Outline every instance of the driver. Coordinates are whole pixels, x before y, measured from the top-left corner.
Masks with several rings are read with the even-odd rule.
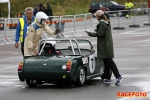
[[[48,17],[44,12],[38,12],[36,15],[36,21],[31,24],[28,29],[26,39],[25,37],[24,51],[24,55],[26,56],[37,55],[38,53],[38,47],[39,49],[38,44],[40,42],[40,38],[43,33],[43,29],[47,34],[51,35],[55,35],[59,33],[60,33],[60,29],[56,29],[55,31],[52,31],[48,25],[47,26],[46,21]]]
[[[56,51],[54,45],[50,43],[46,43],[44,49],[44,53],[50,53],[48,54],[56,53]],[[43,45],[42,44],[42,46],[43,46]]]

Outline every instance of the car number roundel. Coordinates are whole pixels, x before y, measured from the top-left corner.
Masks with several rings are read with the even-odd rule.
[[[90,55],[92,56],[89,56],[89,69],[91,73],[93,73],[95,69],[95,59],[94,55]]]

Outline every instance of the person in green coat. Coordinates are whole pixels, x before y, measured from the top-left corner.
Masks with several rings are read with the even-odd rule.
[[[116,78],[117,79],[115,85],[119,85],[120,81],[123,79],[121,75],[120,75],[117,67],[114,61],[113,60],[114,56],[113,41],[111,31],[111,27],[110,22],[107,18],[102,10],[97,10],[95,14],[94,14],[99,22],[96,27],[95,32],[91,32],[85,31],[89,36],[93,37],[97,37],[97,54],[98,58],[103,60],[105,66],[104,75],[104,79],[101,80],[102,83],[111,83],[111,76],[110,71],[111,69],[114,74],[114,75]]]

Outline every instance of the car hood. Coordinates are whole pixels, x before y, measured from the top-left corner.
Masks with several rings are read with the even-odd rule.
[[[46,67],[50,67],[61,66],[65,64],[66,64],[66,63],[68,60],[69,58],[70,60],[74,58],[75,56],[74,57],[70,56],[56,56],[50,55],[52,56],[38,56],[26,58],[24,61],[24,66],[29,67],[42,67],[42,66]]]

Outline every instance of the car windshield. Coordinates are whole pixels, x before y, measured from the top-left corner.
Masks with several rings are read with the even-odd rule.
[[[99,7],[99,6],[98,2],[94,2],[90,5],[93,7]]]
[[[115,5],[120,5],[114,1],[109,1]]]

